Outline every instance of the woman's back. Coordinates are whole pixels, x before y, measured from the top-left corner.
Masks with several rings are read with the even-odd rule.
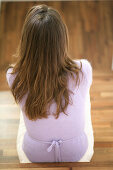
[[[92,81],[92,69],[90,64],[87,60],[83,59],[79,60],[74,60],[80,67],[80,61],[82,62],[82,66],[83,78],[82,80],[82,76],[80,73],[80,78],[81,82],[78,89],[77,85],[75,88],[75,83],[72,78],[69,77],[68,82],[68,88],[75,93],[70,95],[72,103],[67,106],[66,112],[68,116],[64,114],[61,112],[58,118],[56,120],[52,114],[56,111],[56,103],[54,102],[50,105],[50,109],[47,110],[50,114],[48,118],[38,119],[35,121],[29,120],[26,115],[24,109],[24,107],[27,95],[24,96],[22,100],[19,104],[23,115],[27,132],[25,134],[23,144],[23,149],[25,153],[31,162],[49,162],[60,161],[64,162],[68,161],[72,162],[79,161],[83,156],[87,150],[88,148],[88,138],[86,132],[88,130],[87,128],[85,132],[86,122],[86,117],[90,117],[90,113],[88,109],[90,110],[90,97],[89,92]],[[61,142],[60,154],[61,154],[59,157],[59,150],[53,150],[50,152],[46,151],[50,145],[49,143],[44,143],[44,141],[47,142],[57,141],[60,140],[64,142]],[[12,71],[11,67],[7,72],[7,80],[10,87],[15,77],[15,76],[8,74]],[[76,77],[75,75],[75,79],[76,81]]]

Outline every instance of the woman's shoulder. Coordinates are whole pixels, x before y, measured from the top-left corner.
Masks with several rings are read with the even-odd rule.
[[[10,66],[6,71],[6,75],[7,81],[11,75],[11,74],[13,70],[12,66],[11,68]]]
[[[82,64],[82,68],[81,68],[83,73],[86,80],[89,85],[89,87],[92,83],[92,67],[91,62],[86,59],[78,59],[73,61],[78,64],[80,68],[81,64]]]
[[[13,70],[13,67],[9,67],[6,72],[6,75],[11,74]]]
[[[79,59],[75,60],[76,59],[72,60],[77,63],[79,66],[81,62],[82,64],[82,66],[87,69],[92,69],[92,67],[90,61],[89,61],[86,59]]]
[[[8,84],[10,88],[14,80],[15,76],[16,75],[11,74],[13,71],[13,67],[11,67],[7,69],[6,72],[6,79],[8,83]]]

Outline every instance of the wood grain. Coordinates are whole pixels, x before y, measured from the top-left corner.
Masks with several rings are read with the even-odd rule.
[[[0,32],[0,58],[1,68],[6,68],[8,64],[16,61],[16,58],[12,56],[15,54],[17,47],[19,43],[21,32],[25,17],[28,11],[32,6],[42,4],[46,4],[54,8],[59,11],[62,17],[68,28],[69,36],[69,53],[70,57],[74,59],[79,58],[86,58],[90,61],[92,65],[95,70],[102,71],[106,72],[111,70],[111,66],[113,53],[113,24],[112,20],[113,16],[113,1],[60,1],[38,2],[40,1],[32,2],[8,2],[2,1],[1,6],[1,10],[0,23],[1,27]]]
[[[7,166],[7,169],[21,169],[19,168],[23,169],[26,168],[30,170],[38,168],[38,169],[43,170],[46,168],[47,170],[51,168],[51,169],[58,170],[56,169],[63,170],[68,170],[71,169],[69,170],[73,169],[71,170],[79,169],[77,170],[85,168],[85,170],[87,169],[87,170],[96,169],[97,167],[97,170],[100,169],[104,168],[102,169],[107,170],[108,167],[108,170],[111,170],[113,166],[113,161],[112,163],[110,162],[97,162],[93,163],[95,162],[90,163],[82,162],[84,163],[74,162],[62,162],[56,163],[56,162],[54,163],[30,163],[14,164],[1,164],[0,170],[1,169],[5,169]]]

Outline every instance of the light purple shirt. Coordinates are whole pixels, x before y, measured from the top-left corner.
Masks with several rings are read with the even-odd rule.
[[[69,104],[66,110],[66,113],[70,116],[68,116],[61,112],[59,118],[55,119],[52,113],[54,113],[56,109],[56,103],[52,103],[50,109],[46,110],[52,115],[49,115],[48,119],[45,118],[41,119],[37,119],[36,121],[32,121],[27,118],[25,114],[23,106],[24,106],[26,100],[27,94],[23,97],[22,101],[19,104],[20,108],[22,111],[27,132],[25,133],[22,148],[28,158],[31,162],[76,162],[80,160],[86,152],[88,147],[88,141],[87,136],[84,130],[85,124],[86,104],[87,100],[86,100],[88,93],[89,95],[90,88],[92,81],[92,69],[91,65],[89,61],[85,59],[80,59],[82,60],[74,60],[72,61],[76,61],[79,66],[80,66],[80,61],[82,62],[82,71],[84,75],[83,79],[80,84],[79,88],[75,87],[75,81],[70,77],[69,76],[68,83],[68,88],[74,92],[74,96],[73,94],[70,95],[73,105]],[[9,86],[10,88],[12,84],[16,75],[11,75],[10,73],[12,72],[12,68],[9,68],[6,74],[7,81],[8,81]],[[82,76],[80,73],[80,78],[81,80]],[[76,80],[76,76],[75,74],[75,78]]]

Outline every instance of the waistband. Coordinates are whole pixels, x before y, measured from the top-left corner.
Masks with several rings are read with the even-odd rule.
[[[57,140],[48,141],[44,141],[37,139],[36,139],[32,137],[27,133],[29,137],[38,142],[46,144],[46,143],[51,145],[47,148],[47,152],[51,152],[51,151],[54,147],[55,154],[54,152],[55,156],[55,161],[58,162],[62,162],[61,153],[61,148],[60,148],[62,143],[70,141],[76,138],[78,138],[83,135],[84,135],[84,132],[83,132],[78,136],[77,136],[64,140],[61,139]]]

